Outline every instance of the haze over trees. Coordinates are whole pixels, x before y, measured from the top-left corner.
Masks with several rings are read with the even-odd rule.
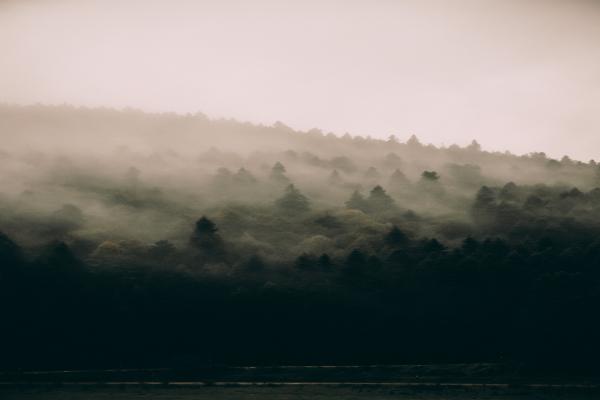
[[[548,158],[543,152],[525,155],[484,151],[476,141],[463,148],[455,145],[441,148],[421,143],[416,136],[398,134],[386,141],[347,135],[339,137],[314,130],[299,133],[281,123],[267,127],[227,120],[211,120],[202,115],[146,114],[138,111],[34,106],[0,106],[0,313],[7,328],[0,331],[1,368],[77,368],[180,365],[187,359],[202,364],[371,363],[501,361],[561,366],[571,363],[592,369],[600,355],[600,324],[594,314],[600,305],[600,171],[596,162]]]

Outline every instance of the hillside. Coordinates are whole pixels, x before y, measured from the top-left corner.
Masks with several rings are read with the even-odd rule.
[[[38,106],[1,106],[0,111],[0,293],[4,322],[19,329],[2,332],[3,367],[114,367],[219,363],[230,364],[456,362],[524,362],[539,365],[592,367],[600,350],[596,340],[600,327],[593,315],[600,304],[600,241],[600,177],[597,163],[549,159],[542,153],[521,156],[485,151],[474,141],[470,146],[441,148],[420,143],[417,138],[380,140],[293,130],[280,123],[268,128],[229,120],[211,120],[202,115],[147,114],[137,111]]]

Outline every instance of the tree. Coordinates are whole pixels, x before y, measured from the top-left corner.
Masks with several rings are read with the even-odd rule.
[[[545,203],[539,196],[535,195],[532,195],[528,196],[523,206],[524,209],[531,211],[536,211],[544,207]]]
[[[385,243],[391,247],[395,248],[404,246],[408,244],[409,240],[406,234],[400,230],[395,224],[391,229],[386,235],[384,239]]]
[[[53,233],[58,236],[65,234],[70,231],[80,228],[84,222],[84,217],[80,208],[71,204],[66,204],[52,214],[52,225]]]
[[[475,202],[476,206],[488,206],[494,203],[495,201],[495,194],[493,190],[488,187],[484,185],[479,190],[476,196]]]
[[[392,152],[392,153],[387,154],[384,160],[384,165],[389,168],[397,168],[401,166],[402,164],[402,160],[397,154]]]
[[[408,140],[406,144],[412,147],[418,147],[422,146],[421,142],[419,140],[416,135],[413,134]]]
[[[289,178],[285,175],[286,171],[285,167],[279,161],[274,164],[274,165],[271,170],[270,179],[274,182],[278,183],[279,184],[285,184],[289,183]]]
[[[366,200],[362,194],[359,191],[355,190],[352,194],[349,200],[345,202],[346,207],[350,209],[354,209],[366,212],[367,210],[368,205]]]
[[[389,187],[393,189],[391,190],[397,189],[395,190],[400,189],[405,187],[410,183],[409,181],[403,172],[398,169],[396,169],[392,174],[389,179]]]
[[[422,181],[429,182],[437,182],[440,178],[439,174],[435,171],[424,171],[421,175]]]
[[[499,198],[502,200],[507,201],[515,201],[518,197],[518,186],[513,182],[509,182],[504,185],[499,194]]]
[[[345,270],[347,273],[354,274],[361,273],[365,269],[367,262],[365,254],[359,249],[354,249],[348,256],[345,262]]]
[[[45,281],[54,283],[63,288],[71,287],[81,280],[86,271],[83,264],[72,252],[67,244],[61,241],[58,241],[51,244],[45,249],[36,261],[38,271]]]
[[[496,203],[496,196],[493,190],[486,186],[482,186],[477,193],[476,197],[471,210],[472,214],[476,221],[487,224],[493,223],[495,221]]]
[[[248,171],[244,168],[242,166],[233,177],[233,180],[237,183],[243,185],[251,185],[256,183],[257,181],[255,177]]]
[[[377,185],[371,191],[369,197],[367,201],[369,210],[375,212],[388,211],[391,209],[395,208],[395,202],[386,192],[381,186]]]
[[[423,250],[425,253],[432,254],[437,254],[442,252],[445,250],[445,246],[438,241],[437,239],[433,238],[434,239],[425,240],[423,244]]]
[[[310,208],[309,200],[292,184],[291,184],[286,187],[284,195],[275,202],[275,206],[281,210],[287,212],[301,213],[309,210]]]
[[[271,171],[275,174],[282,174],[286,173],[286,170],[282,163],[281,164],[278,160],[273,166]]]
[[[219,167],[216,173],[212,180],[213,185],[218,189],[223,190],[227,189],[231,183],[233,174],[229,169],[224,167]]]
[[[371,167],[368,168],[364,175],[366,179],[372,180],[376,180],[380,178],[381,176],[377,170],[377,169],[371,166]]]
[[[467,150],[474,152],[480,152],[481,150],[481,146],[476,140],[472,140],[472,141],[468,147],[467,145]]]
[[[347,173],[353,173],[357,169],[356,165],[352,162],[352,160],[347,157],[343,156],[338,156],[340,157],[335,157],[329,162],[331,166],[332,167],[338,169]]]
[[[325,253],[324,253],[318,258],[317,262],[317,266],[323,269],[330,269],[333,265],[333,264],[329,255]]]
[[[224,245],[216,226],[211,220],[204,216],[202,216],[196,223],[195,228],[190,238],[190,244],[195,248],[201,252],[201,254],[209,260],[221,257],[224,253]]]
[[[313,257],[305,253],[304,253],[299,256],[296,259],[294,266],[299,269],[304,270],[314,269],[313,268],[316,263]]]

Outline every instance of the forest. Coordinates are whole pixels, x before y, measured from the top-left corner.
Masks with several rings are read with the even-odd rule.
[[[423,143],[412,133],[393,133],[386,141],[359,134],[338,136],[318,130],[296,131],[280,122],[267,126],[226,119],[211,119],[202,114],[153,114],[131,109],[122,110],[33,105],[29,106],[0,105],[0,339],[0,369],[111,368],[216,365],[326,365],[497,362],[546,368],[596,370],[600,351],[600,166],[593,160],[553,159],[542,152],[523,155],[483,150],[476,140],[467,146],[436,146]]]

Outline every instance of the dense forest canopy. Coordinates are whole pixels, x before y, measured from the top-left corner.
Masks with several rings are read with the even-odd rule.
[[[596,339],[600,329],[595,314],[600,304],[600,168],[593,162],[549,158],[543,153],[523,155],[484,151],[475,140],[468,147],[423,145],[413,134],[404,143],[392,134],[387,141],[358,136],[326,134],[316,129],[299,133],[279,122],[272,126],[260,126],[229,120],[212,120],[203,115],[148,114],[138,111],[63,107],[0,106],[0,308],[10,329],[2,331],[3,366],[163,365],[189,359],[202,363],[341,363],[474,360],[567,361],[588,365],[600,352]]]

